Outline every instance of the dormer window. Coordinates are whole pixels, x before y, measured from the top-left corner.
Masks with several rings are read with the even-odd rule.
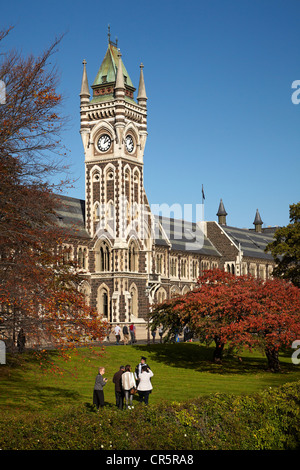
[[[105,76],[102,76],[102,83],[107,83],[107,75],[103,75]]]

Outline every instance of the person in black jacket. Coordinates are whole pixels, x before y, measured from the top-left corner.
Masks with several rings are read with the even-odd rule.
[[[124,397],[124,393],[122,387],[122,376],[125,370],[125,366],[120,366],[120,370],[115,373],[113,378],[113,382],[115,385],[115,389],[116,405],[119,409],[123,409]]]
[[[104,395],[103,388],[106,384],[108,379],[103,377],[103,376],[105,372],[105,368],[104,367],[100,367],[97,375],[95,381],[93,396],[93,403],[97,408],[98,411],[99,407],[103,407],[104,405]]]

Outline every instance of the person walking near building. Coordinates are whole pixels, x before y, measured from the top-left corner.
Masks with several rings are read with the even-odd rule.
[[[103,377],[103,376],[105,372],[105,368],[104,367],[100,367],[97,375],[95,381],[93,396],[93,404],[97,407],[97,411],[99,408],[104,406],[104,395],[103,388],[106,384],[108,379]]]
[[[156,328],[152,328],[151,332],[153,343],[155,343],[156,332]]]
[[[21,328],[18,335],[17,340],[17,345],[19,353],[23,353],[25,348],[26,341],[26,337],[23,328]]]
[[[116,405],[119,409],[123,409],[124,397],[124,395],[122,387],[122,376],[125,370],[125,366],[120,366],[120,370],[115,373],[113,378],[113,382],[115,385],[115,389]]]
[[[161,324],[158,330],[158,331],[160,338],[160,343],[162,343],[163,332],[164,330],[162,325]]]
[[[137,388],[139,395],[139,401],[141,404],[144,400],[145,405],[148,405],[149,400],[149,396],[152,391],[153,387],[151,382],[151,378],[152,378],[154,374],[153,373],[146,365],[144,365],[139,376],[139,383]]]
[[[125,398],[125,403],[126,409],[129,408],[129,410],[132,406],[133,396],[134,395],[130,392],[132,388],[136,388],[136,383],[134,375],[131,370],[131,366],[130,365],[126,365],[124,374],[122,376],[122,387],[124,392]]]
[[[114,330],[115,335],[116,339],[116,345],[119,345],[120,343],[121,333],[121,329],[119,325],[120,324],[117,324]]]
[[[129,328],[131,337],[131,344],[137,343],[136,342],[136,328],[134,324],[135,323],[132,323]]]
[[[129,333],[127,325],[125,324],[123,327],[123,333],[124,345],[127,345],[129,341]]]

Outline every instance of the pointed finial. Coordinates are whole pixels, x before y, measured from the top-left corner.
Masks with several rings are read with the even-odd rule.
[[[89,98],[90,96],[88,82],[86,68],[87,61],[84,59],[82,63],[83,63],[83,71],[81,87],[80,96],[85,98]]]
[[[111,37],[110,30],[110,26],[108,23],[108,43],[110,43],[110,35]]]
[[[144,66],[142,62],[140,65],[140,77],[138,93],[137,99],[139,104],[142,106],[146,107],[147,101],[146,91],[145,86],[143,71]]]
[[[125,90],[124,79],[122,64],[122,60],[121,59],[122,55],[119,49],[118,52],[118,63],[116,79],[115,89],[118,89]]]

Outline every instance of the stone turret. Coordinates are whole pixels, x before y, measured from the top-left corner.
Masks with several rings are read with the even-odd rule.
[[[255,226],[255,231],[258,232],[262,232],[262,226],[263,222],[262,220],[259,212],[257,208],[255,218],[253,223]]]
[[[216,215],[218,216],[218,221],[220,225],[226,225],[226,219],[227,213],[224,206],[222,199],[221,198],[218,211]]]

